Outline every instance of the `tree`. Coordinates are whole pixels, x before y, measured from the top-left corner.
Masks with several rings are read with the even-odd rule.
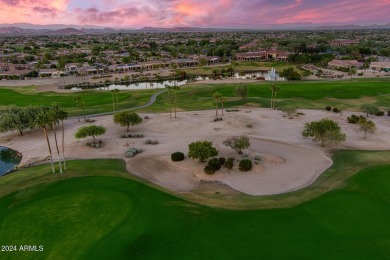
[[[276,109],[276,96],[280,89],[279,87],[273,84],[270,88],[271,90],[272,95],[271,96],[271,109]]]
[[[280,71],[280,76],[285,78],[290,81],[301,80],[301,76],[298,72],[294,70],[295,69],[291,67],[286,69],[284,69],[281,73]]]
[[[81,100],[80,96],[76,95],[73,99],[73,100],[76,104],[77,111],[78,121],[79,123],[80,121],[80,114]]]
[[[88,125],[90,126],[84,126],[79,128],[75,134],[75,137],[79,139],[82,138],[84,138],[90,136],[96,141],[95,136],[103,135],[106,131],[106,128],[102,126],[92,125]]]
[[[338,108],[340,115],[342,116],[343,111],[347,109],[348,108],[344,105],[339,105]]]
[[[333,122],[335,121],[326,118],[319,121],[314,121],[306,124],[302,134],[304,138],[312,138],[313,141],[316,142],[320,141],[322,145],[333,143],[339,143],[346,140],[346,135],[341,132],[341,129],[337,122]]]
[[[352,76],[354,75],[356,75],[357,71],[356,68],[350,68],[348,71],[348,75],[350,75],[350,77],[351,75],[350,80],[352,80]]]
[[[359,132],[363,132],[364,134],[364,139],[366,139],[366,135],[367,133],[372,134],[374,134],[376,130],[376,126],[375,123],[363,117],[360,117],[358,123],[358,127],[356,130]]]
[[[170,114],[170,118],[172,118],[172,107],[171,92],[172,86],[168,85],[165,85],[165,87],[167,90],[168,98],[169,108]]]
[[[221,107],[222,113],[222,117],[224,114],[224,104],[227,100],[228,99],[224,97],[220,97]]]
[[[234,95],[238,97],[240,97],[240,98],[245,100],[247,97],[248,93],[248,89],[246,85],[244,85],[240,84],[240,85],[234,88]]]
[[[197,141],[199,142],[194,142],[190,144],[189,145],[189,150],[188,157],[195,159],[199,159],[200,162],[204,162],[207,159],[211,157],[217,156],[219,152],[218,151],[214,146],[213,148],[212,142],[204,141]]]
[[[218,117],[218,104],[222,95],[218,92],[214,92],[212,95],[215,101],[216,105],[216,117]]]
[[[291,115],[295,114],[297,110],[294,106],[288,105],[284,106],[280,109],[285,113],[286,113],[286,115],[290,117]]]
[[[249,148],[250,144],[249,139],[248,137],[243,135],[244,136],[235,136],[231,137],[224,141],[223,142],[224,145],[231,148],[235,150],[240,154],[242,154],[242,150],[245,149]]]
[[[141,117],[136,113],[131,113],[127,111],[123,111],[125,112],[120,112],[116,114],[114,114],[114,123],[117,124],[118,124],[124,127],[127,127],[127,131],[129,131],[129,126],[132,125],[132,126],[140,124],[143,121]]]
[[[67,112],[62,109],[61,108],[58,112],[58,120],[62,121],[61,122],[62,132],[62,157],[64,165],[64,169],[66,172],[66,167],[65,152],[64,137],[65,129],[64,124],[64,120],[68,118],[68,112]]]
[[[48,136],[47,125],[50,125],[51,123],[51,118],[48,112],[49,112],[50,107],[41,106],[38,111],[35,118],[35,124],[40,127],[41,127],[43,131],[47,142],[50,158],[52,172],[55,173],[55,170],[53,162],[52,152],[50,142]]]
[[[24,131],[28,129],[32,129],[35,127],[34,120],[35,112],[32,107],[22,108],[12,105],[1,111],[0,112],[0,132],[6,132],[11,131],[18,130],[20,135],[23,136]]]
[[[377,106],[373,104],[363,104],[361,107],[362,111],[367,114],[367,117],[370,115],[368,114],[373,115],[377,114],[380,110],[379,110],[378,106]]]
[[[56,149],[58,157],[58,161],[60,170],[60,173],[62,173],[62,170],[61,157],[58,145],[56,130],[55,126],[59,123],[59,117],[60,109],[59,105],[55,103],[51,106],[49,111],[48,112],[49,120],[50,120],[53,131],[55,142]]]

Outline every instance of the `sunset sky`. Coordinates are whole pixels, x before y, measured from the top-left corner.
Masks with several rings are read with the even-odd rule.
[[[0,0],[0,23],[18,23],[22,22],[38,24],[50,24],[59,23],[63,24],[96,25],[118,27],[137,28],[147,26],[163,27],[178,26],[221,27],[236,27],[249,25],[312,22],[321,24],[328,23],[352,23],[357,24],[390,23],[390,0],[144,0],[140,1],[134,0]]]

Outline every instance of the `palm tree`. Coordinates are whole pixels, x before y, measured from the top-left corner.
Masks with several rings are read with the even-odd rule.
[[[221,97],[220,100],[222,107],[221,106],[222,110],[222,117],[224,114],[224,103],[228,100],[224,97]]]
[[[176,102],[177,90],[181,89],[180,88],[179,86],[175,86],[171,88],[174,90],[174,107],[175,119],[176,117],[176,111],[177,113],[176,106]]]
[[[165,87],[167,90],[168,96],[169,108],[170,114],[170,118],[172,118],[172,113],[171,102],[171,98],[170,91],[172,87],[173,86],[167,85],[165,85]]]
[[[114,92],[116,97],[117,111],[119,111],[119,98],[118,100],[119,89],[114,89]]]
[[[35,124],[40,127],[41,127],[44,133],[47,143],[50,156],[50,157],[52,172],[55,173],[55,170],[53,162],[51,146],[50,147],[50,142],[48,136],[47,129],[47,125],[51,123],[51,119],[48,113],[48,111],[47,107],[41,107],[35,117]]]
[[[57,149],[58,160],[60,171],[61,174],[62,172],[62,168],[60,151],[59,150],[56,132],[55,126],[59,123],[59,109],[60,111],[59,105],[55,103],[51,106],[49,111],[48,112],[48,116],[51,123],[52,128],[55,141],[56,151]]]
[[[221,94],[218,92],[214,92],[212,96],[214,97],[216,105],[216,117],[218,117],[218,102],[219,102],[221,98]]]
[[[73,100],[76,104],[77,110],[78,122],[80,122],[80,103],[81,99],[78,95],[74,97]]]
[[[64,170],[66,171],[66,165],[65,154],[64,137],[65,128],[64,127],[64,120],[68,118],[68,112],[65,111],[61,109],[59,109],[58,114],[58,118],[61,122],[62,128],[62,158],[64,166]]]
[[[113,109],[114,115],[116,112],[115,103],[114,94],[114,90],[111,90],[112,95],[112,99]]]
[[[271,110],[272,108],[275,109],[276,103],[276,96],[278,92],[280,89],[279,87],[273,84],[270,88],[272,93],[271,100]]]

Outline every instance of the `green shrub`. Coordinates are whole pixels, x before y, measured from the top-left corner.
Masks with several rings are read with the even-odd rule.
[[[174,152],[176,153],[172,153],[171,156],[172,161],[183,161],[184,159],[184,153],[180,152]]]
[[[222,157],[221,157],[218,159],[221,165],[224,165],[226,161],[226,159]]]
[[[210,175],[214,174],[216,170],[211,166],[207,165],[206,167],[205,165],[204,172],[209,175]]]
[[[339,109],[335,107],[334,109],[333,107],[333,112],[338,113],[341,111]]]
[[[359,117],[355,115],[351,115],[351,116],[347,118],[348,123],[355,124],[357,124],[359,120]]]
[[[375,114],[377,116],[384,116],[385,112],[384,111],[380,111]]]
[[[218,158],[211,158],[208,163],[208,166],[212,167],[215,171],[220,170],[221,168],[221,164]]]
[[[325,108],[327,111],[331,111],[333,109],[329,106],[325,106],[327,107]]]
[[[227,158],[229,159],[225,162],[224,166],[229,169],[229,170],[233,168],[234,164],[234,158]]]
[[[251,170],[252,168],[252,161],[248,159],[242,159],[239,164],[239,170],[243,172],[246,172]]]

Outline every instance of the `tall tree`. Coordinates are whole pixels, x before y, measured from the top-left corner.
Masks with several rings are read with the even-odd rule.
[[[54,103],[50,108],[50,109],[48,112],[48,116],[52,126],[55,143],[57,153],[58,157],[58,161],[59,165],[60,173],[62,173],[62,169],[61,158],[60,152],[57,139],[56,126],[59,122],[59,113],[60,109],[58,104]]]
[[[221,97],[220,100],[221,104],[222,116],[224,115],[224,104],[227,100],[227,98],[225,97]]]
[[[67,168],[66,167],[65,150],[64,137],[65,133],[64,120],[68,118],[68,112],[62,109],[61,108],[58,112],[58,118],[61,122],[62,130],[62,158],[64,166],[64,168],[65,172]]]
[[[35,124],[41,128],[42,128],[43,131],[46,139],[50,157],[52,172],[55,173],[55,170],[53,160],[52,152],[50,143],[48,135],[47,125],[50,125],[51,123],[51,119],[48,112],[50,108],[42,106],[36,115],[35,120]]]
[[[222,96],[221,93],[217,92],[214,92],[212,95],[215,101],[216,107],[216,117],[218,117],[218,104]]]
[[[277,86],[273,84],[273,86],[272,84],[270,88],[271,90],[272,95],[271,98],[271,109],[276,109],[276,98],[278,91],[279,93],[280,87]]]
[[[76,104],[77,111],[78,121],[79,123],[80,121],[80,110],[81,100],[80,96],[76,95],[73,99],[73,100]]]

